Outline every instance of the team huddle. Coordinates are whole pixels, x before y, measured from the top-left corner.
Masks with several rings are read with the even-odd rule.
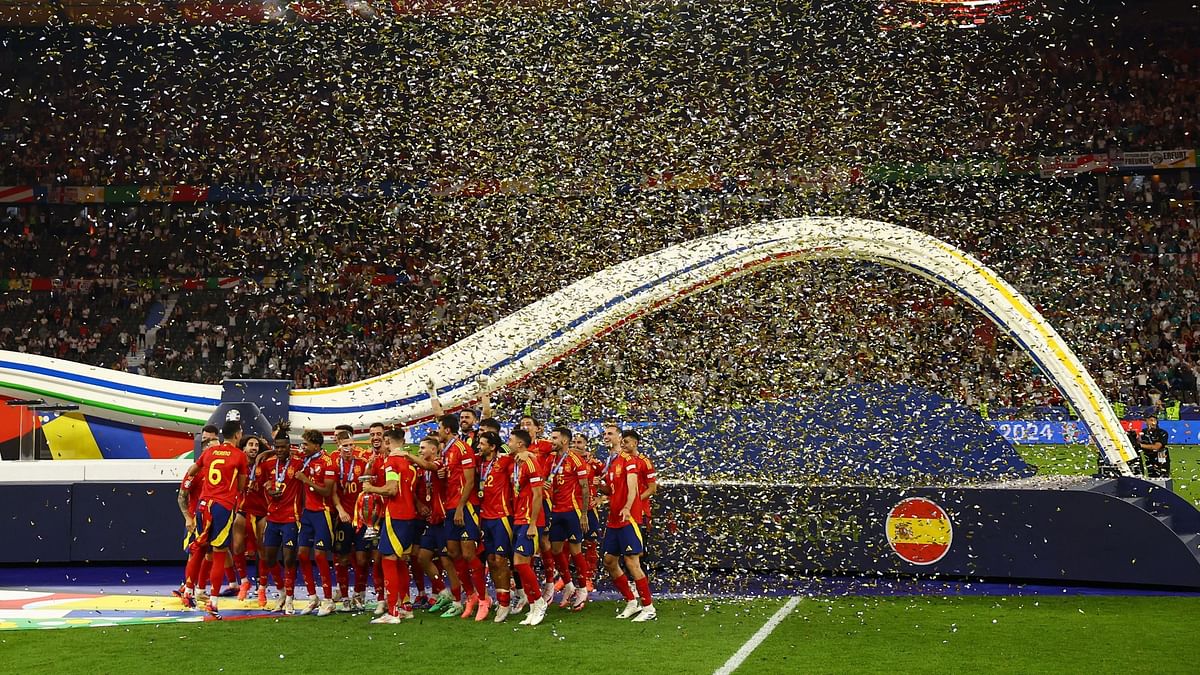
[[[336,610],[365,611],[369,575],[373,578],[376,601],[372,623],[396,624],[422,610],[447,618],[502,621],[528,610],[521,625],[539,625],[558,595],[561,609],[582,611],[594,586],[600,559],[626,603],[617,617],[640,622],[657,618],[647,579],[640,563],[650,499],[657,488],[654,466],[638,449],[639,434],[611,422],[604,425],[607,462],[594,458],[586,435],[556,426],[545,439],[540,421],[527,414],[504,440],[499,421],[467,411],[437,416],[437,429],[421,441],[415,454],[406,446],[404,431],[377,423],[369,428],[370,447],[356,446],[350,426],[336,429],[337,450],[327,455],[322,432],[305,429],[299,449],[293,446],[286,422],[275,430],[271,441],[244,434],[240,421],[227,421],[220,430],[207,426],[201,438],[203,450],[180,484],[179,499],[188,534],[184,544],[189,555],[183,584],[176,593],[187,608],[201,607],[218,619],[217,599],[228,576],[240,601],[256,591],[259,606],[283,613],[326,616]],[[309,604],[298,612],[293,604],[298,570],[307,586]],[[257,562],[257,592],[246,569],[251,558]],[[275,582],[278,598],[268,604],[269,581]],[[541,577],[533,566],[540,559]],[[607,503],[607,519],[599,516]]]

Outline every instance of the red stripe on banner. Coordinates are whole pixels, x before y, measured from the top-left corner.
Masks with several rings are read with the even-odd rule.
[[[30,202],[34,201],[34,192],[32,186],[0,186],[0,202],[11,203],[15,203]]]
[[[906,560],[916,563],[928,563],[937,560],[945,553],[950,544],[928,544],[906,543],[895,543],[894,547],[897,553]]]
[[[939,520],[945,518],[944,512],[935,504],[927,500],[921,499],[915,499],[900,503],[891,511],[890,516],[896,518],[915,518]]]
[[[208,187],[200,187],[179,185],[181,186],[174,186],[171,198],[171,202],[200,202],[207,201],[209,189]]]

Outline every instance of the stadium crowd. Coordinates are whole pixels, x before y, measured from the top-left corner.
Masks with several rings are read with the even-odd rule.
[[[63,47],[38,51],[16,41],[0,50],[0,70],[14,77],[0,97],[0,135],[15,159],[0,168],[0,184],[76,185],[408,182],[482,176],[573,177],[590,188],[516,196],[277,200],[267,204],[12,206],[4,212],[0,273],[6,280],[57,279],[54,289],[3,291],[0,348],[59,356],[120,369],[132,360],[154,376],[213,382],[229,377],[284,377],[305,388],[350,382],[415,360],[586,274],[673,243],[758,220],[802,214],[863,216],[896,222],[938,235],[981,258],[1032,298],[1084,360],[1111,398],[1133,404],[1196,400],[1198,354],[1196,170],[1052,180],[1012,175],[825,183],[740,190],[616,191],[614,184],[682,167],[735,177],[806,167],[814,171],[897,162],[1015,159],[1056,152],[1187,148],[1195,146],[1199,59],[1183,25],[1157,27],[1153,46],[1129,40],[1115,27],[1085,27],[1043,50],[1029,29],[927,40],[919,33],[850,36],[887,50],[890,59],[860,59],[851,43],[830,51],[822,27],[845,16],[742,15],[740,8],[684,5],[640,14],[600,8],[553,18],[535,12],[459,22],[420,22],[334,33],[295,27],[266,31],[151,27],[98,43],[81,29],[24,36]],[[1011,341],[933,286],[898,273],[847,263],[828,263],[745,278],[638,323],[535,377],[521,395],[593,409],[726,405],[754,396],[794,396],[829,383],[878,380],[921,385],[968,402],[1020,406],[1056,403],[1057,394]],[[567,386],[593,374],[623,373],[626,389]],[[203,70],[206,64],[270,55],[274,67]],[[146,319],[161,325],[147,344]]]

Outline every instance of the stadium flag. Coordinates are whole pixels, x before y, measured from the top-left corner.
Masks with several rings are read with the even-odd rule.
[[[170,201],[175,202],[208,202],[209,192],[209,187],[201,187],[181,185],[172,188]]]
[[[35,278],[30,280],[29,287],[29,291],[52,291],[54,285],[53,280],[49,278]]]
[[[26,203],[35,201],[34,189],[33,186],[0,186],[0,202],[7,203]]]
[[[206,287],[210,289],[228,289],[238,285],[242,282],[241,278],[235,277],[213,277],[206,280]]]
[[[142,201],[142,188],[139,186],[113,186],[105,189],[104,196],[105,203],[132,203]]]

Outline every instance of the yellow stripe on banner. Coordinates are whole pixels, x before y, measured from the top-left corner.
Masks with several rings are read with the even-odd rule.
[[[892,543],[931,544],[949,544],[952,536],[951,525],[946,519],[911,518],[889,518],[887,522],[887,536]]]
[[[52,456],[55,460],[94,459],[102,459],[103,455],[83,414],[78,412],[63,414],[41,426]]]
[[[1113,429],[1102,408],[1091,392],[1089,387],[1084,384],[1082,374],[1071,361],[1062,344],[1047,331],[1042,322],[1035,319],[1032,313],[1021,300],[1008,291],[1004,284],[986,269],[940,241],[938,245],[944,251],[968,266],[1004,297],[1016,311],[1033,324],[1047,344],[1079,385],[1087,399],[1089,405],[1101,421],[1109,438],[1113,442],[1122,458],[1126,461],[1132,460],[1133,456],[1126,453],[1124,444],[1118,439],[1123,435],[1123,431],[1119,434]]]

